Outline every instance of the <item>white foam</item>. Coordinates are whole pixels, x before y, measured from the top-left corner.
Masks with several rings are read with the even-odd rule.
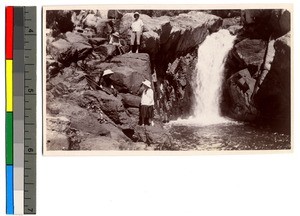
[[[231,35],[228,30],[223,29],[219,31],[208,36],[203,43],[199,46],[198,51],[197,73],[196,80],[196,90],[195,88],[196,102],[194,112],[195,121],[199,121],[205,124],[214,123],[221,123],[226,120],[220,116],[220,103],[221,89],[223,81],[224,67],[225,61],[228,55],[228,53],[232,48],[236,37]]]

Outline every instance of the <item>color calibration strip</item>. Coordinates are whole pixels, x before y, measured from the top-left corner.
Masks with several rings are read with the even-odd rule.
[[[13,175],[14,177],[13,170],[13,42],[14,32],[13,34],[14,29],[13,25],[14,25],[14,7],[7,7],[6,10],[6,214],[14,214],[14,187],[13,181],[14,183]]]
[[[6,214],[34,214],[36,207],[36,127],[36,96],[35,92],[36,86],[36,7],[6,7],[6,197],[7,201],[6,206]]]

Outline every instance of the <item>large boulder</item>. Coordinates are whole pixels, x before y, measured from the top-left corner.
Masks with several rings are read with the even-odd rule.
[[[115,54],[116,56],[117,50],[117,49],[115,45],[107,44],[103,45],[101,45],[97,47],[94,49],[95,53],[99,55],[103,61],[114,56]]]
[[[161,16],[163,17],[158,17],[154,20],[160,25],[159,28],[153,29],[152,27],[152,31],[156,32],[160,36],[159,40],[160,44],[163,44],[167,42],[169,38],[170,32],[171,34],[172,26],[170,21],[170,17],[166,16]]]
[[[145,79],[151,80],[151,67],[149,55],[145,53],[141,53],[137,54],[134,53],[130,54],[128,53],[123,55],[113,57],[109,63],[102,64],[97,67],[101,70],[110,69],[115,73],[110,77],[113,81],[115,87],[119,92],[126,93],[131,93],[135,95],[138,95],[140,87],[142,83]]]
[[[242,11],[242,22],[244,23],[245,31],[245,36],[253,38],[259,38],[267,40],[271,35],[278,37],[283,35],[290,31],[290,12],[285,9],[248,9]]]
[[[136,126],[135,128],[135,132],[134,136],[137,141],[143,142],[148,144],[149,145],[153,144],[158,145],[171,145],[172,141],[172,140],[171,136],[168,131],[164,129],[161,125],[156,125],[152,126]]]
[[[122,97],[122,101],[126,108],[127,107],[132,107],[139,108],[141,101],[141,97],[135,95],[129,94],[120,93],[121,97]]]
[[[168,37],[171,30],[170,19],[169,17],[165,17],[153,18],[145,14],[141,14],[140,17],[144,24],[144,32],[141,37],[141,52],[145,52],[151,54],[151,55],[156,54],[159,50],[159,44],[162,42],[166,41]],[[126,39],[128,44],[129,44],[130,40],[130,33],[131,35],[130,27],[134,19],[133,17],[133,13],[126,13],[122,18],[118,28],[121,35]]]
[[[282,35],[288,33],[291,29],[291,16],[290,11],[286,10],[282,10],[281,13],[279,21],[280,30],[279,28],[280,35]]]
[[[252,70],[256,72],[260,67],[264,60],[264,56],[266,52],[267,45],[266,41],[259,39],[250,39],[246,38],[248,39],[243,40],[235,45],[233,51],[237,61],[238,63],[243,65],[243,67],[251,68]]]
[[[100,112],[96,112],[91,109],[87,109],[82,105],[83,103],[81,98],[77,97],[78,101],[76,105],[76,101],[72,99],[66,102],[57,99],[47,104],[47,112],[52,115],[59,117],[61,116],[65,118],[69,119],[69,123],[70,127],[83,132],[96,135],[105,135],[109,133],[107,129],[101,126],[100,120],[105,117],[101,116]]]
[[[48,108],[48,113],[52,114],[55,109],[56,117],[47,116],[47,149],[50,150],[119,150],[119,145],[129,143],[131,142],[129,138],[104,114],[102,114],[97,104],[94,104],[82,97],[76,96],[77,101],[71,96],[67,102],[57,100],[53,103],[47,104]],[[73,102],[79,103],[77,105]],[[92,140],[96,143],[91,142]]]
[[[141,43],[140,51],[142,52],[149,53],[153,55],[155,55],[159,50],[159,46],[160,42],[159,40],[159,36],[156,32],[152,31],[147,31],[149,32],[145,32],[142,34]]]
[[[277,127],[290,130],[291,106],[291,42],[290,33],[287,34],[277,39],[274,44],[275,50],[275,54],[274,59],[271,65],[271,69],[265,78],[258,91],[254,98],[256,104],[261,113],[261,117],[264,119],[268,119]]]
[[[84,92],[82,96],[82,100],[89,101],[89,103],[93,103],[94,104],[103,111],[104,114],[109,117],[110,121],[111,120],[121,128],[124,129],[131,128],[132,126],[132,122],[122,102],[122,100],[121,96],[116,97],[112,95],[110,95],[100,90],[98,91],[89,91],[89,90]]]
[[[143,74],[135,70],[128,66],[115,66],[111,68],[114,72],[114,74],[110,77],[113,81],[114,86],[119,92],[126,93],[132,93],[130,94],[138,95],[142,83],[146,78]]]
[[[140,14],[140,19],[143,21],[144,25],[144,32],[153,31],[157,33],[161,33],[162,31],[162,26],[164,26],[167,21],[167,23],[169,22],[169,18],[166,18],[165,22],[162,18],[152,18],[149,16],[145,14]],[[118,25],[119,33],[127,38],[129,37],[130,39],[130,29],[131,25],[134,20],[133,13],[125,13]]]
[[[154,55],[158,53],[160,48],[160,44],[162,44],[166,43],[169,37],[172,27],[170,22],[170,18],[166,16],[160,17],[154,18],[156,19],[150,18],[151,17],[145,15],[144,19],[144,31],[146,31],[142,34],[141,43],[141,51],[144,52]]]
[[[53,43],[49,43],[48,50],[50,55],[55,59],[61,63],[66,67],[68,67],[72,62],[76,63],[80,60],[84,60],[86,57],[92,53],[92,46],[88,43],[88,39],[85,37],[79,34],[71,32],[67,32],[65,35],[65,39],[59,39],[56,41],[51,42]]]
[[[70,32],[68,32],[64,35],[66,36],[66,40],[72,44],[72,48],[77,51],[77,59],[75,59],[75,63],[79,60],[84,60],[88,55],[92,53],[93,50],[92,47],[88,41],[88,38],[76,33]]]
[[[285,34],[290,31],[291,27],[291,23],[290,18],[291,15],[289,11],[285,9],[274,9],[273,11],[272,9],[271,16],[269,21],[269,25],[272,29],[273,36],[278,37],[279,37]]]
[[[250,72],[246,69],[244,69],[236,73],[230,77],[227,81],[227,86],[231,100],[231,108],[230,106],[231,116],[233,117],[240,120],[250,121],[255,119],[257,115],[257,111],[255,107],[252,103],[251,99],[253,92],[255,86],[256,80],[252,78]]]
[[[69,148],[69,144],[68,137],[66,133],[69,130],[70,126],[70,120],[63,116],[59,117],[47,116],[46,121],[46,126],[47,130],[46,137],[46,146],[47,150],[68,150]]]
[[[68,94],[75,91],[77,92],[85,90],[90,89],[89,83],[86,77],[86,76],[85,72],[78,70],[77,71],[72,67],[68,67],[61,70],[61,73],[51,79],[47,84],[47,91],[54,93],[56,97],[62,96],[66,94]]]
[[[88,42],[88,38],[87,38],[81,34],[80,33],[70,32],[66,32],[65,35],[66,40],[72,44],[75,43],[82,43],[87,45],[91,45]]]
[[[202,43],[207,35],[211,32],[217,31],[221,27],[222,23],[222,18],[206,13],[192,11],[186,14],[181,14],[175,17],[172,17],[170,22],[172,27],[168,39],[165,44],[161,45],[161,49],[166,53],[172,52],[179,53],[186,53],[197,46]]]
[[[117,66],[127,66],[132,68],[132,69],[137,71],[145,76],[145,78],[146,78],[150,79],[151,75],[151,64],[149,55],[145,53],[137,53],[139,54],[133,53],[127,53],[127,54],[116,56],[115,57],[111,59],[110,63],[114,63]]]
[[[72,47],[72,44],[66,40],[64,39],[59,39],[55,41],[52,41],[54,42],[48,44],[48,50],[50,55],[56,60],[58,60],[61,53],[65,53],[66,52]]]

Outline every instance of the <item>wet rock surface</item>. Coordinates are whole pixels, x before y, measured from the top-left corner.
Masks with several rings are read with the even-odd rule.
[[[242,62],[243,66],[247,68],[253,68],[254,70],[258,70],[264,60],[264,56],[266,51],[266,45],[267,47],[266,41],[265,41],[258,39],[246,39],[236,44],[234,48],[236,53],[235,56],[239,57],[238,61]]]
[[[229,90],[230,97],[232,98],[231,116],[236,119],[238,119],[244,121],[249,121],[254,120],[257,115],[257,111],[256,107],[252,104],[251,99],[254,89],[256,81],[256,80],[252,78],[250,72],[246,69],[245,69],[236,73],[230,77],[227,81],[227,83]]]

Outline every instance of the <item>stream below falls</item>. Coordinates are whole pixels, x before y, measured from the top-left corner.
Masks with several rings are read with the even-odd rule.
[[[224,123],[200,126],[194,125],[172,124],[167,126],[170,133],[173,139],[173,145],[176,145],[177,150],[194,150],[205,151],[240,150],[278,150],[291,149],[291,144],[290,135],[273,131],[273,130],[266,128],[258,128],[254,125],[243,123],[229,123]]]

